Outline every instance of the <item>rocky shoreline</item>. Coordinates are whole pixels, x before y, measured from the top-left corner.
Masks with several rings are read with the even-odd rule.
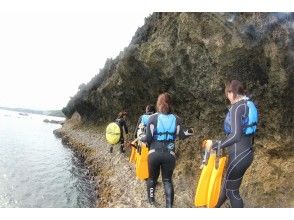
[[[104,134],[104,130],[105,126],[100,126],[80,123],[82,122],[73,118],[66,121],[62,127],[54,131],[54,135],[61,138],[63,143],[79,154],[85,160],[84,162],[89,170],[89,174],[94,178],[97,201],[96,207],[114,207],[118,208],[125,207],[129,208],[142,207],[150,207],[147,201],[145,182],[136,179],[134,165],[129,163],[130,148],[123,155],[119,151],[119,147],[115,146],[112,155],[109,151],[110,146],[106,142]],[[273,149],[269,150],[266,148],[277,146],[277,143],[267,142],[259,141],[255,145],[255,157],[252,165],[247,172],[242,183],[241,192],[245,202],[245,207],[294,207],[292,183],[293,176],[290,172],[293,160],[292,156],[284,160],[271,154]],[[196,182],[199,178],[201,170],[199,169],[200,161],[200,154],[197,142],[200,137],[194,137],[187,140],[177,142],[177,163],[173,178],[175,193],[175,198],[174,207],[180,208],[195,207],[193,205]],[[158,186],[155,193],[157,203],[156,207],[165,207],[165,199],[162,182],[160,176]],[[190,151],[187,151],[187,146],[195,146]],[[223,207],[229,207],[228,202]]]
[[[63,127],[54,131],[54,134],[62,140],[62,143],[68,146],[74,151],[78,153],[85,161],[84,162],[89,170],[89,174],[93,177],[96,185],[95,187],[97,198],[96,207],[102,208],[105,207],[149,207],[146,198],[146,193],[145,182],[140,181],[135,179],[135,170],[133,165],[128,162],[129,149],[128,148],[125,154],[121,154],[118,147],[115,147],[112,155],[109,151],[109,145],[107,144],[103,133],[99,131],[103,128],[75,123],[69,120],[63,125]],[[164,205],[163,200],[162,202],[162,208]]]
[[[146,185],[145,181],[137,180],[135,176],[135,168],[134,164],[129,163],[130,148],[127,148],[124,154],[119,153],[119,146],[115,146],[112,155],[109,151],[110,146],[106,141],[104,132],[105,126],[99,126],[80,123],[80,118],[73,117],[67,120],[61,128],[57,129],[53,132],[57,137],[61,138],[62,143],[68,146],[85,160],[84,162],[89,170],[89,174],[93,176],[97,198],[96,207],[103,208],[109,207],[114,208],[152,208],[147,201]],[[195,180],[190,177],[195,176],[195,172],[199,166],[195,167],[191,167],[192,161],[188,159],[187,163],[189,167],[184,167],[181,163],[177,165],[174,177],[175,198],[174,205],[175,208],[194,207],[193,203],[194,199],[194,186]],[[165,199],[161,176],[158,178],[158,184],[156,190],[156,207],[165,207]],[[187,175],[187,173],[193,173],[193,175]],[[197,176],[201,173],[197,171]],[[194,154],[192,159],[195,160]],[[198,159],[200,162],[200,155]],[[191,189],[191,182],[193,186]]]

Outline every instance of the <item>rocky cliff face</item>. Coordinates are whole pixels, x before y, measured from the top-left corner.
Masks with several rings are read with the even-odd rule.
[[[184,121],[186,125],[194,127],[197,134],[193,139],[184,142],[185,146],[179,145],[179,172],[184,173],[185,169],[195,165],[195,155],[199,153],[196,147],[203,138],[217,138],[222,137],[222,124],[225,115],[227,103],[224,96],[224,85],[227,80],[238,79],[246,84],[253,99],[257,104],[260,115],[259,131],[256,140],[256,160],[244,182],[248,190],[245,194],[252,196],[251,203],[258,205],[265,199],[276,198],[271,205],[276,206],[280,200],[285,204],[280,206],[294,206],[293,184],[294,180],[293,171],[293,131],[294,57],[294,13],[155,13],[145,20],[145,25],[138,29],[129,45],[116,59],[107,61],[104,68],[86,85],[80,86],[79,91],[69,102],[63,111],[69,119],[74,112],[79,113],[84,121],[106,122],[114,119],[119,111],[124,109],[128,111],[130,123],[134,123],[143,112],[146,105],[155,102],[159,93],[166,91],[172,95],[174,102],[174,110]],[[192,179],[198,174],[186,171],[185,176]]]

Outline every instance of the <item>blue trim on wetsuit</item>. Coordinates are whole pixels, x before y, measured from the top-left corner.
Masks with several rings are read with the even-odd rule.
[[[241,100],[231,106],[230,110],[231,119],[230,121],[231,133],[224,138],[221,142],[219,146],[221,148],[226,148],[228,155],[228,164],[222,188],[222,191],[218,202],[217,207],[219,207],[224,203],[227,198],[229,198],[232,207],[244,207],[243,201],[239,193],[239,189],[242,182],[242,179],[246,171],[251,164],[253,160],[253,153],[252,149],[253,141],[253,136],[248,136],[244,134],[243,130],[242,119],[248,115],[248,107],[246,104],[246,100]]]

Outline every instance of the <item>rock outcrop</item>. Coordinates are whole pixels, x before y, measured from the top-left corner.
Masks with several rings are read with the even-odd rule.
[[[172,95],[174,102],[174,111],[183,119],[185,124],[195,128],[196,136],[192,139],[178,144],[178,166],[175,175],[181,175],[190,180],[197,178],[197,172],[191,170],[191,166],[196,170],[199,150],[196,146],[205,138],[222,138],[222,124],[226,110],[226,101],[224,95],[224,84],[227,80],[236,79],[245,82],[253,100],[257,103],[260,115],[259,129],[255,143],[256,154],[254,162],[244,180],[242,189],[251,206],[262,207],[285,207],[294,206],[294,197],[293,186],[294,178],[292,165],[294,161],[293,147],[294,101],[293,97],[294,91],[294,13],[154,13],[146,19],[145,24],[137,30],[129,46],[114,59],[110,59],[106,62],[105,66],[88,84],[80,86],[79,91],[69,102],[62,111],[69,118],[77,111],[80,115],[83,121],[103,123],[114,119],[117,113],[122,110],[128,110],[130,123],[134,123],[144,110],[145,105],[155,102],[159,92],[167,91]],[[186,182],[182,186],[195,188]]]

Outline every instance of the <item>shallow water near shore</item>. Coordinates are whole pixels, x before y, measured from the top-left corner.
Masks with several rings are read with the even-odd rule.
[[[60,127],[60,125],[47,123],[42,122],[45,118],[49,119],[62,120],[62,118],[31,114],[25,115],[21,115],[17,112],[0,110],[0,207],[4,208],[7,207],[95,207],[96,201],[95,187],[93,182],[88,174],[88,170],[84,166],[82,160],[73,152],[68,148],[61,144],[61,140],[55,137],[52,131]]]

